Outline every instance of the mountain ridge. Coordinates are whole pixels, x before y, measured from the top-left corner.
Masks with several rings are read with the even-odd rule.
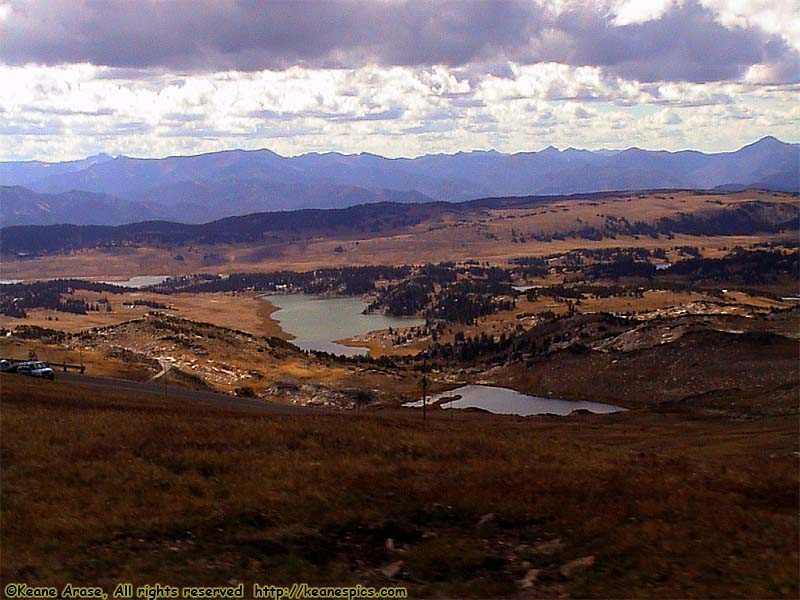
[[[159,158],[112,157],[102,154],[63,163],[45,163],[34,161],[0,163],[0,200],[12,207],[0,211],[0,225],[44,224],[57,222],[81,224],[120,224],[153,217],[200,223],[240,214],[307,208],[340,208],[383,201],[412,202],[442,201],[457,202],[491,196],[518,196],[670,188],[691,189],[764,188],[776,191],[800,192],[800,146],[766,136],[735,151],[708,154],[694,150],[645,150],[634,147],[618,151],[545,148],[537,152],[500,153],[495,150],[423,155],[415,158],[388,158],[373,154],[310,153],[286,158],[268,149],[250,150],[235,149],[194,155]],[[92,211],[81,206],[82,193],[96,204],[104,194],[109,207],[97,203]],[[28,192],[16,191],[12,197],[9,187],[24,187]],[[71,193],[71,203],[54,196]]]

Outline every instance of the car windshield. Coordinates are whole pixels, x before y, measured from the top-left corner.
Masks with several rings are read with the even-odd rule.
[[[35,362],[29,366],[33,369],[43,369],[48,368],[46,364],[42,362]]]

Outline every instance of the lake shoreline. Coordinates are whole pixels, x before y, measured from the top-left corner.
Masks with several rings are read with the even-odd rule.
[[[271,316],[281,309],[268,300],[271,294],[263,294],[255,297],[260,301],[260,305],[258,309],[258,315],[261,319],[262,325],[262,332],[269,337],[274,337],[286,341],[290,341],[297,338],[293,335],[283,330],[280,325],[279,321]]]

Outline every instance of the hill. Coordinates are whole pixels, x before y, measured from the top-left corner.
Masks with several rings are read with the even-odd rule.
[[[350,186],[310,185],[276,185],[256,180],[233,180],[217,182],[183,182],[161,186],[143,192],[137,201],[109,194],[76,190],[57,193],[40,193],[21,186],[0,187],[0,222],[1,226],[66,224],[81,225],[118,225],[157,219],[176,221],[183,223],[203,223],[213,219],[269,210],[299,209],[308,207],[327,208],[382,202],[409,203],[430,202],[430,198],[415,191],[371,190]]]
[[[321,239],[346,241],[399,235],[427,236],[456,229],[463,243],[467,235],[501,244],[501,235],[510,235],[512,244],[523,237],[546,242],[567,237],[597,240],[627,236],[667,237],[682,234],[699,236],[714,235],[745,235],[796,231],[800,222],[800,210],[795,197],[775,193],[765,194],[763,199],[745,194],[701,193],[662,190],[653,192],[618,192],[556,196],[539,196],[488,198],[458,203],[435,202],[415,203],[380,202],[339,209],[307,209],[292,211],[264,212],[232,217],[201,224],[191,224],[162,221],[146,221],[116,226],[86,225],[11,226],[0,229],[0,253],[13,256],[25,256],[99,247],[113,248],[137,246],[158,247],[203,246],[246,244],[265,252],[281,252],[302,240]],[[445,240],[451,245],[456,243],[452,230]],[[509,223],[520,228],[507,231]],[[596,207],[601,205],[605,211],[602,216]]]
[[[72,191],[53,194],[39,194],[19,185],[10,187],[0,187],[0,224],[7,226],[35,224],[44,225],[65,224],[83,224],[114,225],[155,218],[162,216],[159,208],[147,203],[136,203],[103,193]]]

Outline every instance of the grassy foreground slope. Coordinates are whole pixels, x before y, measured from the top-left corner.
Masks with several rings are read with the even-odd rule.
[[[15,582],[112,586],[116,582],[223,585],[229,582],[404,585],[414,597],[798,597],[798,493],[797,416],[724,418],[682,413],[640,411],[593,417],[519,419],[440,411],[423,423],[418,413],[399,411],[342,415],[256,417],[213,408],[128,397],[97,397],[78,384],[45,384],[9,375],[0,376],[2,391],[2,530],[1,583]]]

